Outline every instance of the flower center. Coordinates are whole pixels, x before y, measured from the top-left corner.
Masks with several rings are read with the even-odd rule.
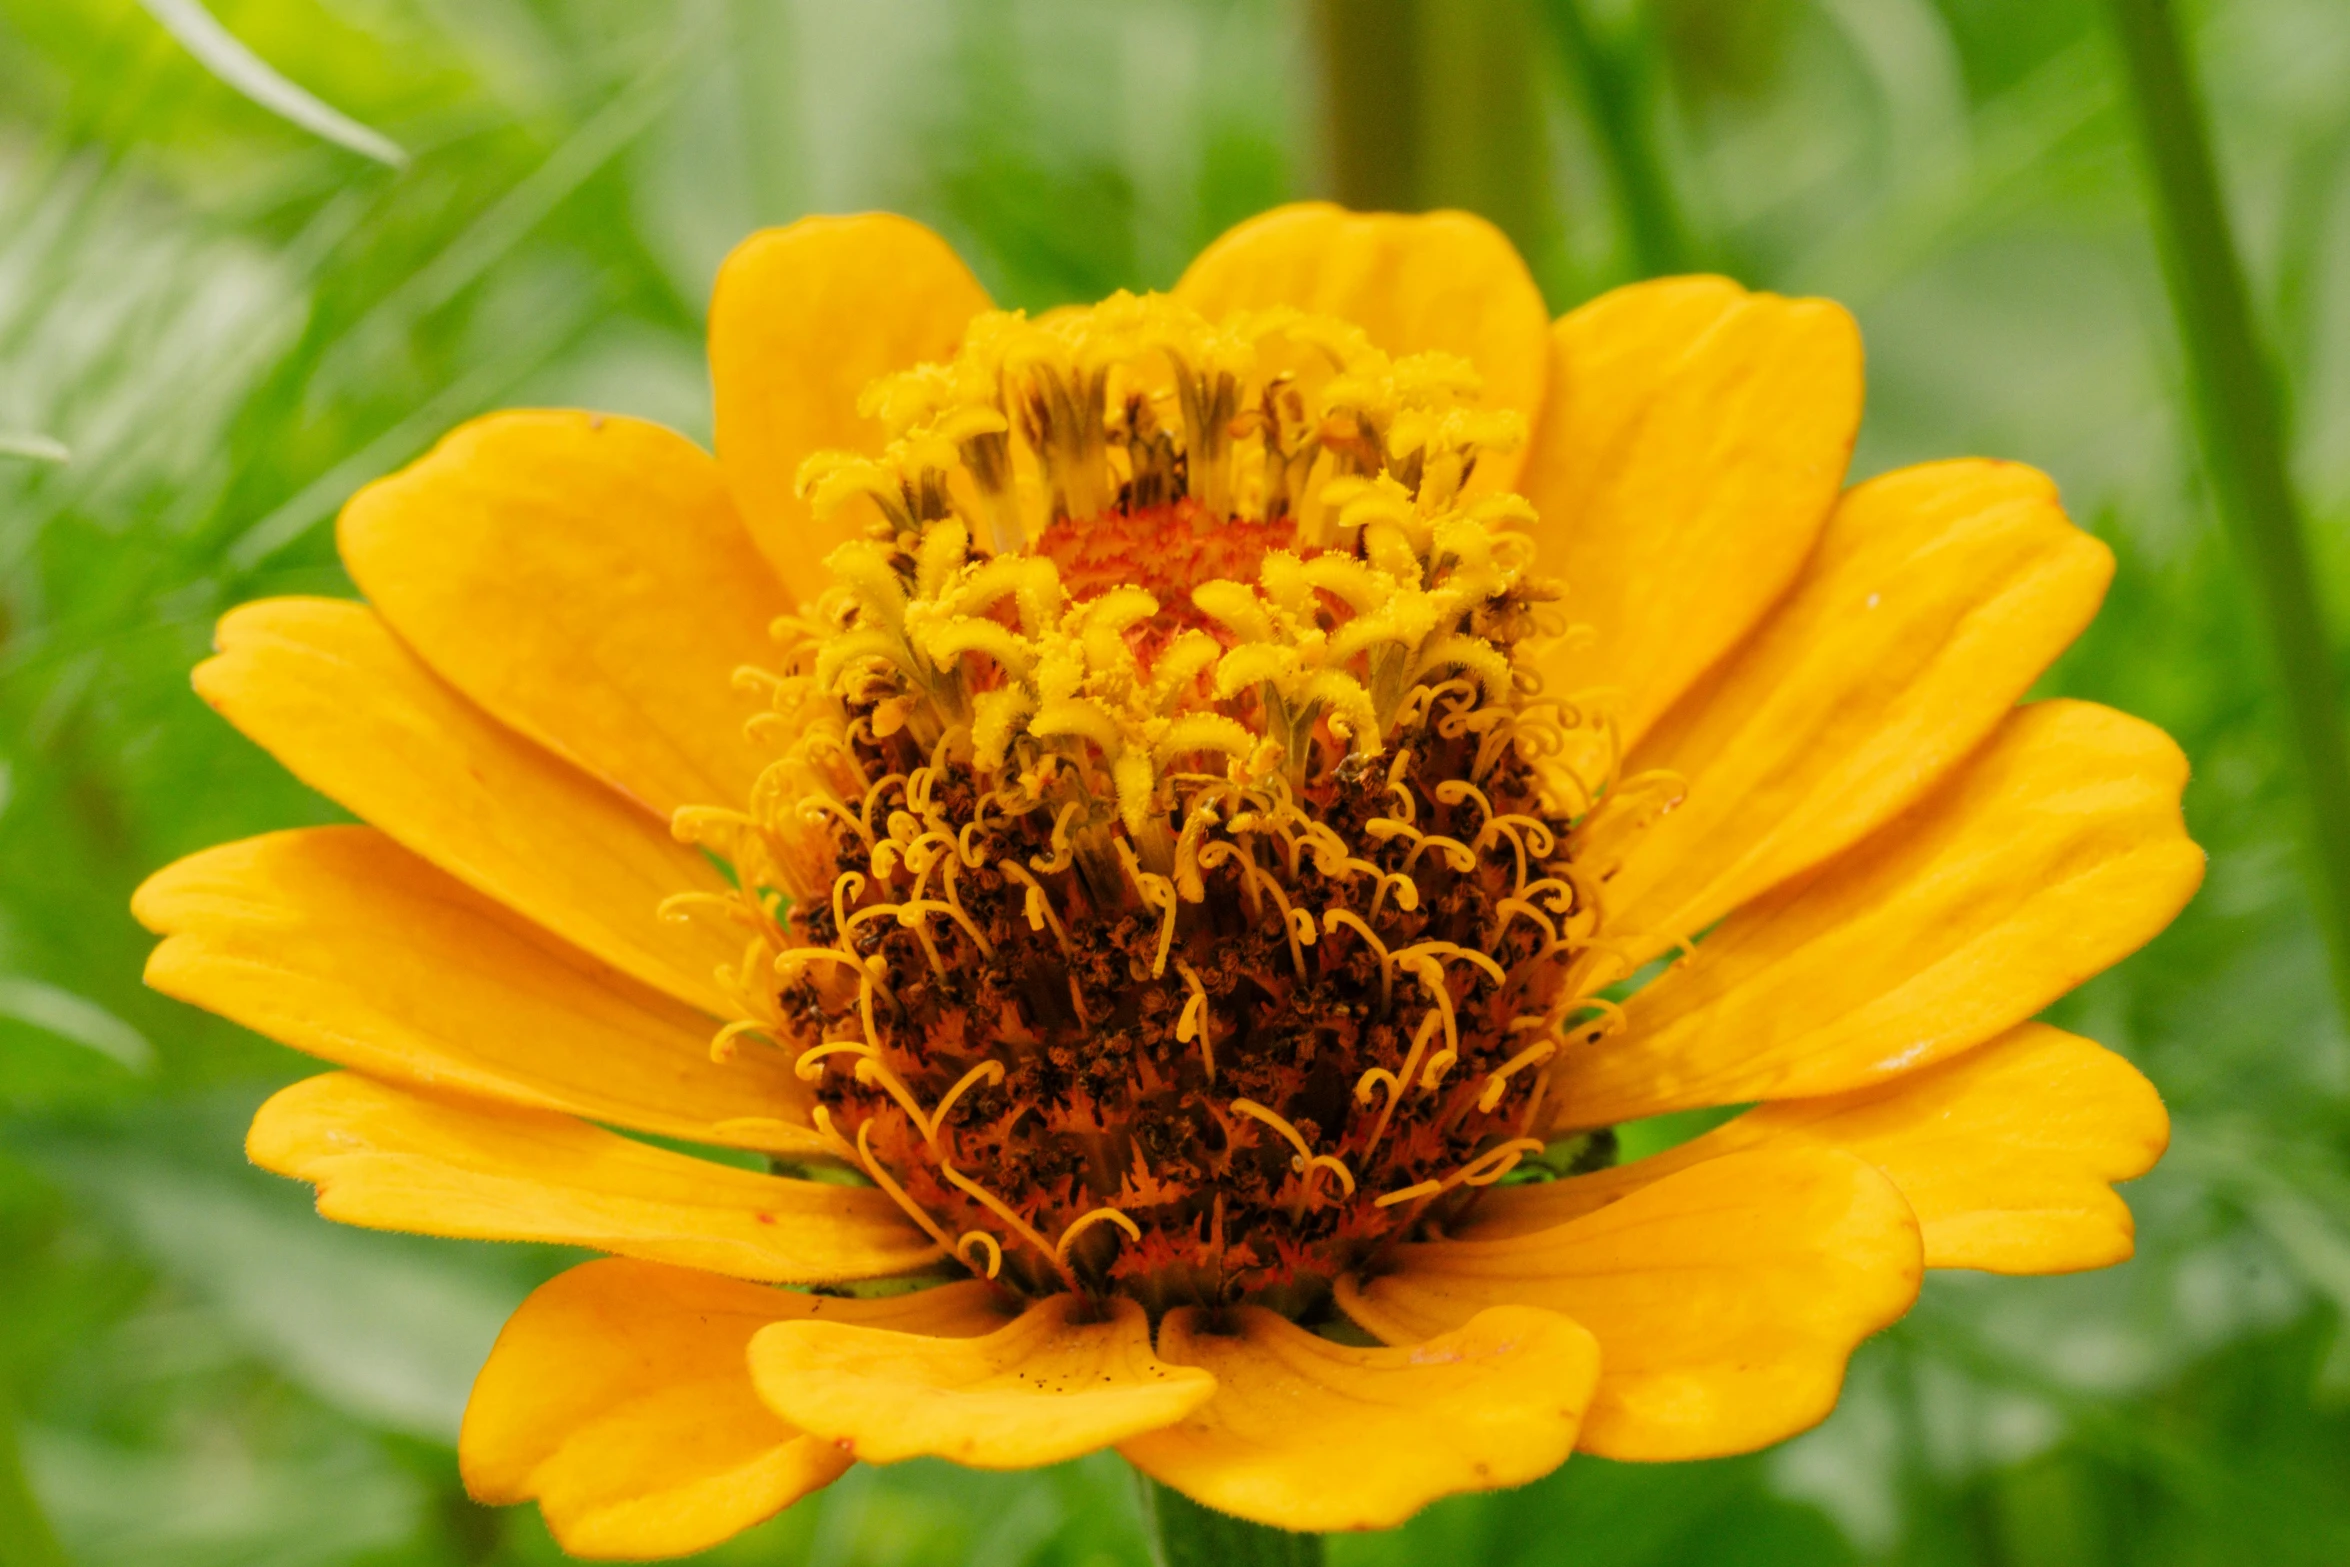
[[[1520,499],[1473,490],[1479,455],[1519,437],[1515,416],[1479,411],[1467,365],[1438,355],[1390,359],[1349,326],[1283,311],[1208,323],[1170,300],[1119,295],[1089,310],[979,318],[956,359],[877,382],[862,404],[892,431],[885,453],[811,458],[801,482],[819,508],[872,504],[872,526],[827,559],[839,585],[792,636],[766,725],[786,747],[745,811],[683,811],[677,827],[733,860],[755,945],[736,981],[744,1013],[721,1040],[756,1031],[794,1054],[819,1132],[970,1268],[1029,1292],[1126,1292],[1153,1307],[1254,1301],[1301,1316],[1386,1244],[1447,1222],[1542,1144],[1548,1060],[1608,1010],[1588,996],[1621,967],[1598,939],[1598,888],[1575,856],[1574,825],[1615,782],[1613,732],[1579,705],[1544,695],[1524,650],[1544,625]]]

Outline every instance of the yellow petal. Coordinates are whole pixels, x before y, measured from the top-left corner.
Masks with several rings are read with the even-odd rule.
[[[1027,1468],[1066,1460],[1181,1419],[1213,1395],[1217,1382],[1204,1370],[1166,1365],[1153,1356],[1144,1308],[1129,1298],[1111,1297],[1090,1308],[1079,1297],[1063,1294],[1040,1301],[1007,1326],[983,1338],[947,1340],[842,1323],[788,1321],[763,1330],[751,1343],[750,1366],[759,1394],[779,1416],[800,1428],[833,1440],[859,1458],[882,1464],[928,1454],[984,1469]]]
[[[831,448],[878,452],[885,432],[855,411],[859,395],[871,381],[914,364],[951,358],[971,318],[991,307],[986,293],[943,239],[918,223],[892,214],[811,218],[754,235],[735,249],[720,268],[709,323],[709,353],[715,393],[717,451],[738,504],[759,546],[796,599],[810,600],[828,584],[819,562],[835,545],[853,536],[861,520],[848,511],[820,523],[794,492],[799,466],[811,453]]]
[[[1594,824],[1590,850],[1600,863],[1622,855],[1605,897],[1611,932],[1647,954],[1696,935],[1739,904],[1849,845],[1909,805],[1978,745],[2094,613],[2111,573],[2111,552],[2067,522],[2048,478],[2020,465],[1967,460],[1905,469],[1858,486],[1843,498],[1789,598],[1633,751],[1626,770],[1664,769],[1687,781],[1687,799],[1659,821],[1626,831],[1627,816]]]
[[[1622,1029],[1568,1055],[1552,1070],[1561,1126],[1598,1126],[1688,1107],[1843,1092],[1968,1048],[2020,1022],[2143,944],[2168,923],[2199,885],[2205,856],[2186,836],[2178,804],[2188,768],[2176,745],[2156,727],[2095,704],[2055,700],[2012,710],[1991,742],[1924,801],[1834,860],[1743,907],[1628,1002]]]
[[[1482,379],[1481,407],[1515,410],[1532,422],[1543,398],[1548,314],[1531,274],[1506,237],[1483,219],[1456,210],[1413,215],[1351,213],[1328,203],[1301,203],[1276,209],[1235,226],[1196,258],[1175,287],[1175,297],[1213,319],[1234,311],[1286,306],[1342,319],[1362,328],[1376,346],[1394,356],[1438,350],[1470,359]],[[1517,450],[1479,461],[1480,489],[1509,488],[1525,455]]]
[[[663,898],[684,890],[723,892],[727,883],[699,852],[673,841],[666,825],[484,714],[434,676],[365,605],[341,601],[285,598],[247,604],[224,617],[215,636],[220,655],[198,666],[193,684],[204,699],[307,783],[463,882],[642,981],[715,1014],[732,1008],[711,977],[716,966],[739,958],[734,942],[707,922],[662,922],[655,912]]]
[[[1443,1495],[1521,1485],[1548,1473],[1569,1456],[1599,1368],[1599,1348],[1588,1332],[1554,1312],[1504,1305],[1479,1313],[1463,1326],[1408,1347],[1364,1349],[1332,1343],[1259,1308],[1241,1307],[1221,1321],[1193,1307],[1171,1312],[1160,1327],[1159,1354],[1167,1362],[1204,1368],[1216,1378],[1216,1395],[1181,1421],[1122,1443],[1120,1450],[1138,1469],[1209,1507],[1273,1527],[1303,1532],[1391,1528]]]
[[[2168,1145],[2168,1119],[2154,1087],[2127,1061],[2084,1038],[2028,1022],[1978,1049],[1855,1092],[1767,1104],[1678,1147],[1622,1167],[1562,1181],[1490,1192],[1465,1237],[1482,1240],[1543,1230],[1599,1208],[1683,1169],[1752,1148],[1837,1147],[1874,1164],[1899,1187],[1920,1222],[1925,1265],[2023,1274],[2073,1271],[2110,1265],[2131,1256],[2134,1232],[2129,1210],[2109,1185],[2144,1174]]]
[[[613,1258],[575,1267],[535,1291],[507,1323],[474,1386],[459,1441],[459,1466],[474,1498],[498,1506],[536,1499],[556,1540],[573,1556],[624,1560],[679,1555],[712,1546],[837,1478],[853,1461],[838,1448],[783,1424],[756,1398],[746,1365],[746,1347],[757,1330],[778,1319],[815,1317],[892,1325],[932,1333],[984,1333],[1001,1321],[987,1286],[971,1281],[867,1302],[780,1291],[681,1269]]]
[[[688,440],[659,426],[621,416],[539,411],[498,413],[458,428],[421,461],[360,491],[339,519],[341,557],[381,617],[442,676],[494,716],[668,818],[680,804],[740,805],[768,757],[742,734],[753,705],[730,683],[737,667],[775,662],[769,623],[792,606],[745,533],[716,462]]]
[[[1566,580],[1570,618],[1597,633],[1544,668],[1553,687],[1618,689],[1620,732],[1629,746],[1780,597],[1814,544],[1841,487],[1862,410],[1862,354],[1858,329],[1847,312],[1831,302],[1748,293],[1724,278],[1685,277],[1634,284],[1599,297],[1555,323],[1542,418],[1519,487],[1537,509],[1541,570]]]
[[[826,1148],[804,1125],[809,1094],[780,1052],[751,1040],[725,1065],[711,1062],[709,1019],[583,954],[438,871],[369,827],[329,827],[272,834],[199,852],[155,874],[134,896],[133,914],[166,938],[147,961],[148,984],[313,1055],[416,1087],[568,1113],[666,1135],[796,1154]]]
[[[258,1112],[247,1139],[247,1155],[260,1167],[315,1185],[322,1216],[360,1226],[458,1237],[555,1242],[762,1281],[823,1282],[906,1273],[936,1260],[938,1250],[880,1190],[764,1175],[648,1146],[567,1116],[430,1098],[353,1074],[335,1073],[309,1078],[274,1095]]]
[[[1851,1349],[1908,1310],[1922,1277],[1917,1223],[1893,1184],[1861,1159],[1833,1150],[1794,1148],[1732,1155],[1685,1170],[1589,1215],[1537,1233],[1489,1241],[1440,1241],[1400,1247],[1393,1272],[1361,1285],[1342,1280],[1340,1302],[1354,1319],[1390,1343],[1410,1343],[1465,1322],[1490,1306],[1517,1303],[1561,1312],[1591,1331],[1600,1344],[1602,1371],[1577,1447],[1615,1459],[1680,1460],[1748,1451],[1808,1428],[1832,1410]]]

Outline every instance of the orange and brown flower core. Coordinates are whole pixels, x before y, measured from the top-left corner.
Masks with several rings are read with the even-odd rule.
[[[1589,995],[1621,970],[1600,938],[1596,887],[1576,858],[1576,824],[1616,782],[1605,720],[1542,690],[1523,653],[1547,623],[1518,498],[1477,488],[1479,458],[1519,438],[1515,416],[1478,411],[1468,366],[1440,355],[1390,359],[1351,327],[1283,311],[1209,323],[1167,299],[1118,296],[1090,310],[980,318],[957,358],[878,382],[864,401],[894,435],[883,455],[814,458],[801,479],[817,506],[873,505],[870,533],[829,557],[839,585],[788,638],[766,725],[781,751],[746,810],[682,812],[678,828],[731,859],[744,886],[734,911],[756,932],[734,981],[744,1010],[724,1044],[753,1033],[794,1054],[820,1132],[968,1266],[1026,1292],[1128,1293],[1152,1307],[1256,1301],[1299,1315],[1390,1242],[1440,1225],[1542,1143],[1547,1060],[1608,1010]]]

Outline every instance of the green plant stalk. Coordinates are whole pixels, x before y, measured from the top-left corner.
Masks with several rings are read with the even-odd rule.
[[[1318,0],[1312,11],[1322,76],[1328,195],[1356,210],[1412,212],[1456,206],[1493,220],[1537,268],[1558,237],[1542,124],[1543,109],[1533,0]]]
[[[1138,1473],[1142,1505],[1157,1567],[1321,1567],[1325,1559],[1322,1536],[1277,1530],[1214,1511]]]
[[[1651,70],[1649,40],[1631,28],[1647,26],[1644,19],[1631,23],[1619,36],[1604,38],[1593,29],[1582,0],[1545,0],[1542,9],[1567,68],[1584,100],[1619,208],[1632,264],[1640,276],[1661,276],[1691,270],[1695,250],[1657,145],[1646,88]]]
[[[68,1567],[66,1557],[32,1493],[22,1462],[17,1440],[15,1409],[4,1388],[0,1388],[0,1567]]]
[[[2350,748],[2346,750],[2330,646],[2315,592],[2299,508],[2291,483],[2278,389],[2256,335],[2241,264],[2224,208],[2200,101],[2170,0],[2108,0],[2150,183],[2166,275],[2192,375],[2193,405],[2211,488],[2254,590],[2290,722],[2292,746],[2309,813],[2307,866],[2327,943],[2339,1006],[2350,1017]]]
[[[1500,227],[1538,273],[1560,236],[1551,186],[1543,114],[1540,29],[1529,0],[1418,0],[1418,139],[1415,157],[1420,208],[1460,207],[1478,213]]]
[[[1419,198],[1418,33],[1415,0],[1317,0],[1314,19],[1322,67],[1331,195],[1341,204],[1357,210],[1413,211]]]

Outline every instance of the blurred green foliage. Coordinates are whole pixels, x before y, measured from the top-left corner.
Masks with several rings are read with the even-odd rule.
[[[615,407],[709,434],[699,329],[716,261],[746,231],[805,211],[895,207],[939,226],[1005,302],[1033,306],[1168,280],[1225,223],[1329,183],[1316,135],[1331,6],[1214,0],[217,0],[212,12],[279,72],[414,155],[398,172],[305,136],[208,77],[134,0],[0,0],[0,434],[54,437],[70,462],[0,455],[0,1562],[136,1567],[547,1562],[555,1553],[528,1510],[490,1514],[463,1500],[451,1447],[465,1389],[504,1314],[562,1255],[338,1230],[238,1156],[243,1117],[300,1059],[142,990],[128,894],[147,870],[205,843],[335,815],[202,709],[185,680],[224,607],[269,592],[346,592],[327,525],[340,501],[469,414],[518,402]],[[1656,1470],[1583,1460],[1524,1492],[1439,1504],[1401,1534],[1334,1541],[1339,1564],[2334,1563],[2350,1551],[2350,1054],[2295,866],[2294,803],[2248,606],[2202,494],[2110,54],[2090,0],[1526,0],[1512,103],[1534,105],[1509,221],[1562,309],[1655,263],[1660,195],[1686,253],[1756,285],[1844,298],[1868,331],[1872,387],[1857,471],[1969,451],[2039,463],[2122,560],[2106,614],[2047,682],[2159,720],[2194,757],[2189,820],[2214,857],[2207,890],[2167,936],[2057,1009],[2058,1020],[2131,1053],[2162,1088],[2177,1122],[2171,1158],[2136,1188],[2140,1259],[2078,1279],[1936,1278],[1913,1318],[1862,1351],[1841,1410],[1820,1430],[1753,1458]],[[2330,611],[2350,624],[2350,36],[2337,0],[2233,0],[2191,13],[2237,219],[2284,376]],[[1138,1563],[1144,1550],[1124,1470],[1106,1456],[1034,1476],[868,1467],[710,1559],[820,1565]],[[1424,112],[1441,117],[1500,55],[1455,49]],[[1628,125],[1650,144],[1654,191],[1609,137]],[[1433,37],[1461,6],[1413,0]]]

